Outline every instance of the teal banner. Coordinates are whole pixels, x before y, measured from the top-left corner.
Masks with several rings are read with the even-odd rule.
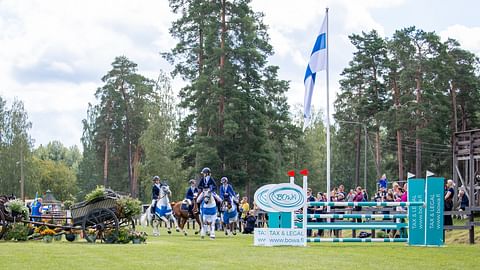
[[[428,177],[426,183],[426,217],[426,245],[433,245],[438,246],[443,245],[443,223],[444,219],[443,215],[444,205],[444,178],[438,177]]]
[[[280,228],[281,226],[280,220],[281,214],[280,212],[268,212],[268,227],[271,228]]]
[[[409,241],[409,245],[425,245],[425,206],[410,206],[408,209],[409,236],[408,234]],[[408,179],[408,202],[425,202],[425,179],[420,179],[417,178],[413,179]]]
[[[281,222],[280,228],[289,228],[293,229],[292,226],[292,213],[290,212],[284,212],[280,213],[280,224]]]

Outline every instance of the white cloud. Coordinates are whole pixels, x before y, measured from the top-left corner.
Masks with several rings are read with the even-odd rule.
[[[460,42],[462,48],[469,50],[475,53],[480,57],[480,27],[469,27],[462,25],[456,24],[451,26],[450,26],[445,30],[440,32],[440,35],[444,41],[445,39],[451,38],[455,39]]]
[[[139,72],[153,78],[157,76],[160,69],[168,71],[171,67],[160,57],[159,52],[173,47],[174,42],[167,30],[175,16],[171,14],[167,1],[148,0],[141,3],[133,1],[99,1],[47,0],[25,1],[3,0],[0,4],[0,58],[3,62],[0,66],[0,94],[10,102],[16,97],[22,100],[33,124],[31,134],[36,140],[36,144],[45,144],[54,139],[58,139],[68,145],[78,144],[81,133],[81,120],[85,117],[88,102],[94,102],[94,92],[101,83],[100,79],[111,68],[111,64],[116,56],[125,55],[138,64]]]

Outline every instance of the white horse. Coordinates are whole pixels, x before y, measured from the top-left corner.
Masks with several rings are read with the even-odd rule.
[[[223,228],[224,226],[225,235],[229,235],[231,234],[236,235],[236,226],[238,222],[238,218],[237,203],[235,199],[228,196],[229,197],[225,197],[223,202],[222,203],[222,221],[224,225]]]
[[[167,230],[168,234],[171,234],[171,226],[170,221],[173,221],[177,232],[181,231],[180,230],[177,221],[172,211],[172,207],[171,207],[169,199],[169,195],[172,195],[168,185],[162,185],[160,191],[159,198],[156,205],[155,214],[151,214],[151,207],[150,205],[141,218],[141,223],[146,227],[149,223],[153,228],[153,236],[159,236],[160,234],[159,228],[161,220],[165,222],[167,226]]]
[[[200,207],[200,215],[202,224],[201,229],[201,238],[204,238],[207,231],[209,231],[209,235],[211,239],[215,239],[215,224],[217,216],[217,211],[216,200],[221,201],[220,197],[218,195],[214,195],[211,190],[205,190],[197,197],[197,202],[201,204]]]

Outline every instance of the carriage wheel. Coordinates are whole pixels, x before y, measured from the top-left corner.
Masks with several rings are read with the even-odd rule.
[[[1,240],[4,235],[7,229],[7,222],[4,215],[2,211],[0,211],[0,238]]]
[[[109,209],[105,208],[98,209],[92,209],[85,217],[82,225],[84,237],[90,242],[94,242],[97,238],[108,243],[112,243],[116,241],[118,237],[118,233],[119,225],[118,219],[114,212]],[[92,230],[95,234],[91,234]]]

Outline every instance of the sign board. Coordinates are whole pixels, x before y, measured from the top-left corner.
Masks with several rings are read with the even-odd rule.
[[[292,212],[297,210],[303,207],[306,201],[306,196],[303,190],[300,186],[294,184],[288,183],[284,183],[282,184],[278,184],[271,188],[269,190],[267,194],[267,201],[272,208],[280,212]]]
[[[425,245],[425,206],[408,206],[409,237],[409,245]],[[415,178],[413,179],[408,179],[408,201],[413,202],[425,202],[425,178]]]
[[[281,184],[273,184],[265,185],[261,187],[255,192],[254,196],[254,200],[259,208],[265,211],[270,212],[290,212],[295,211],[303,207],[306,201],[306,195],[301,187],[297,185],[290,183],[285,183]]]
[[[254,245],[257,246],[305,246],[306,244],[305,230],[301,229],[274,228],[273,228],[255,228],[254,233]]]
[[[277,212],[277,210],[273,209],[270,205],[270,204],[268,200],[267,194],[272,187],[276,186],[276,184],[269,184],[263,186],[258,189],[257,190],[254,195],[254,201],[259,208],[267,212]]]
[[[425,200],[427,205],[426,209],[426,245],[434,245],[436,246],[443,245],[443,234],[444,218],[443,214],[444,206],[444,197],[443,193],[444,187],[444,178],[438,177],[428,177],[426,183],[426,196]]]

